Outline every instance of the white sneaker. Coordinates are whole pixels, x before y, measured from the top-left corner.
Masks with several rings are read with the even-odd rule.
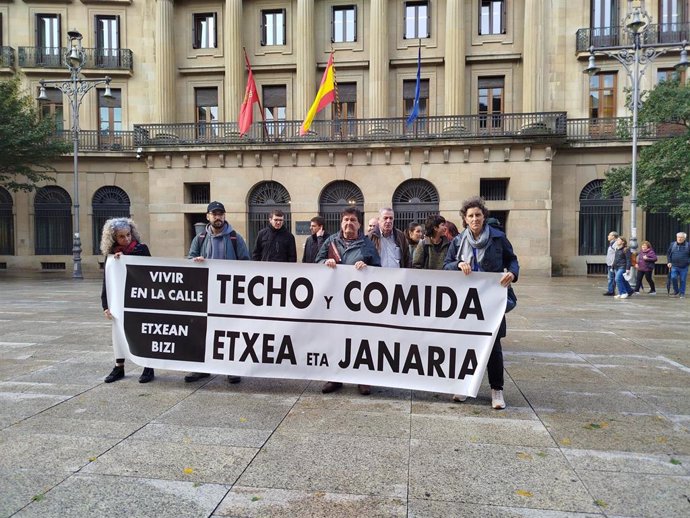
[[[623,294],[618,297],[621,299],[629,298],[628,297],[630,296],[626,293]]]
[[[466,401],[467,397],[467,396],[456,394],[452,396],[452,400],[455,402],[462,402]]]
[[[619,295],[614,295],[614,298],[618,299],[618,298],[622,297]]]
[[[492,403],[492,409],[506,409],[506,403],[505,403],[502,390],[497,390],[491,389]]]

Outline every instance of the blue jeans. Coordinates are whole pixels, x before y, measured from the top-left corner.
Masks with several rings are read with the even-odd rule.
[[[683,268],[672,266],[671,271],[671,279],[673,286],[674,291],[676,294],[685,295],[686,288],[686,284],[689,266],[686,266]]]
[[[626,293],[630,296],[634,291],[627,280],[623,276],[625,272],[625,268],[617,268],[615,275],[616,284],[618,289],[619,295]]]
[[[615,271],[612,267],[608,267],[608,281],[607,292],[612,294],[615,293]]]

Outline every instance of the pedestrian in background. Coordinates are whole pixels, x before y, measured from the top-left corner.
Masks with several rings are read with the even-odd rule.
[[[623,236],[619,236],[615,243],[616,248],[614,257],[613,266],[615,273],[615,279],[619,294],[614,297],[624,300],[635,293],[625,276],[630,274],[632,263],[631,251],[627,246],[627,240]]]
[[[655,284],[653,278],[653,274],[657,257],[656,253],[652,247],[650,242],[645,240],[641,245],[641,249],[637,259],[637,271],[635,292],[639,293],[642,288],[643,291],[642,281],[645,277],[650,287],[649,295],[656,295]]]
[[[671,281],[674,289],[674,296],[685,299],[686,284],[688,272],[688,268],[690,264],[690,246],[686,240],[688,235],[683,232],[676,233],[676,241],[671,244],[667,252],[667,265],[670,270]]]

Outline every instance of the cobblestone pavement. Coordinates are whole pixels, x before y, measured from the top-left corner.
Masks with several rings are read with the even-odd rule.
[[[146,386],[136,382],[141,368],[129,363],[125,379],[112,384],[102,383],[112,364],[110,325],[100,313],[100,281],[76,281],[47,275],[24,278],[0,277],[0,516],[35,517],[207,517],[211,516],[436,517],[689,517],[690,509],[690,302],[647,293],[623,301],[603,296],[605,278],[523,278],[516,286],[520,306],[509,315],[509,334],[505,341],[507,410],[491,410],[486,379],[477,398],[453,404],[447,395],[380,388],[363,398],[352,385],[335,394],[321,395],[319,381],[251,379],[229,386],[222,375],[186,385],[180,372],[156,371],[156,379]]]

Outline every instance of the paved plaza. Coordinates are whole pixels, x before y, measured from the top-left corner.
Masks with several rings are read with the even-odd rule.
[[[78,281],[47,274],[23,278],[0,276],[0,516],[29,517],[502,517],[689,517],[690,508],[690,302],[665,296],[665,279],[658,279],[659,296],[643,294],[623,301],[603,296],[605,278],[545,278],[524,276],[516,286],[519,307],[508,316],[509,331],[505,343],[507,410],[492,411],[486,379],[476,399],[454,404],[447,395],[378,387],[368,397],[360,396],[353,384],[334,394],[321,395],[321,381],[250,379],[230,386],[222,375],[186,385],[181,372],[156,370],[156,379],[146,386],[136,382],[142,368],[128,362],[125,379],[112,384],[102,383],[113,365],[109,323],[101,316],[99,279]]]

